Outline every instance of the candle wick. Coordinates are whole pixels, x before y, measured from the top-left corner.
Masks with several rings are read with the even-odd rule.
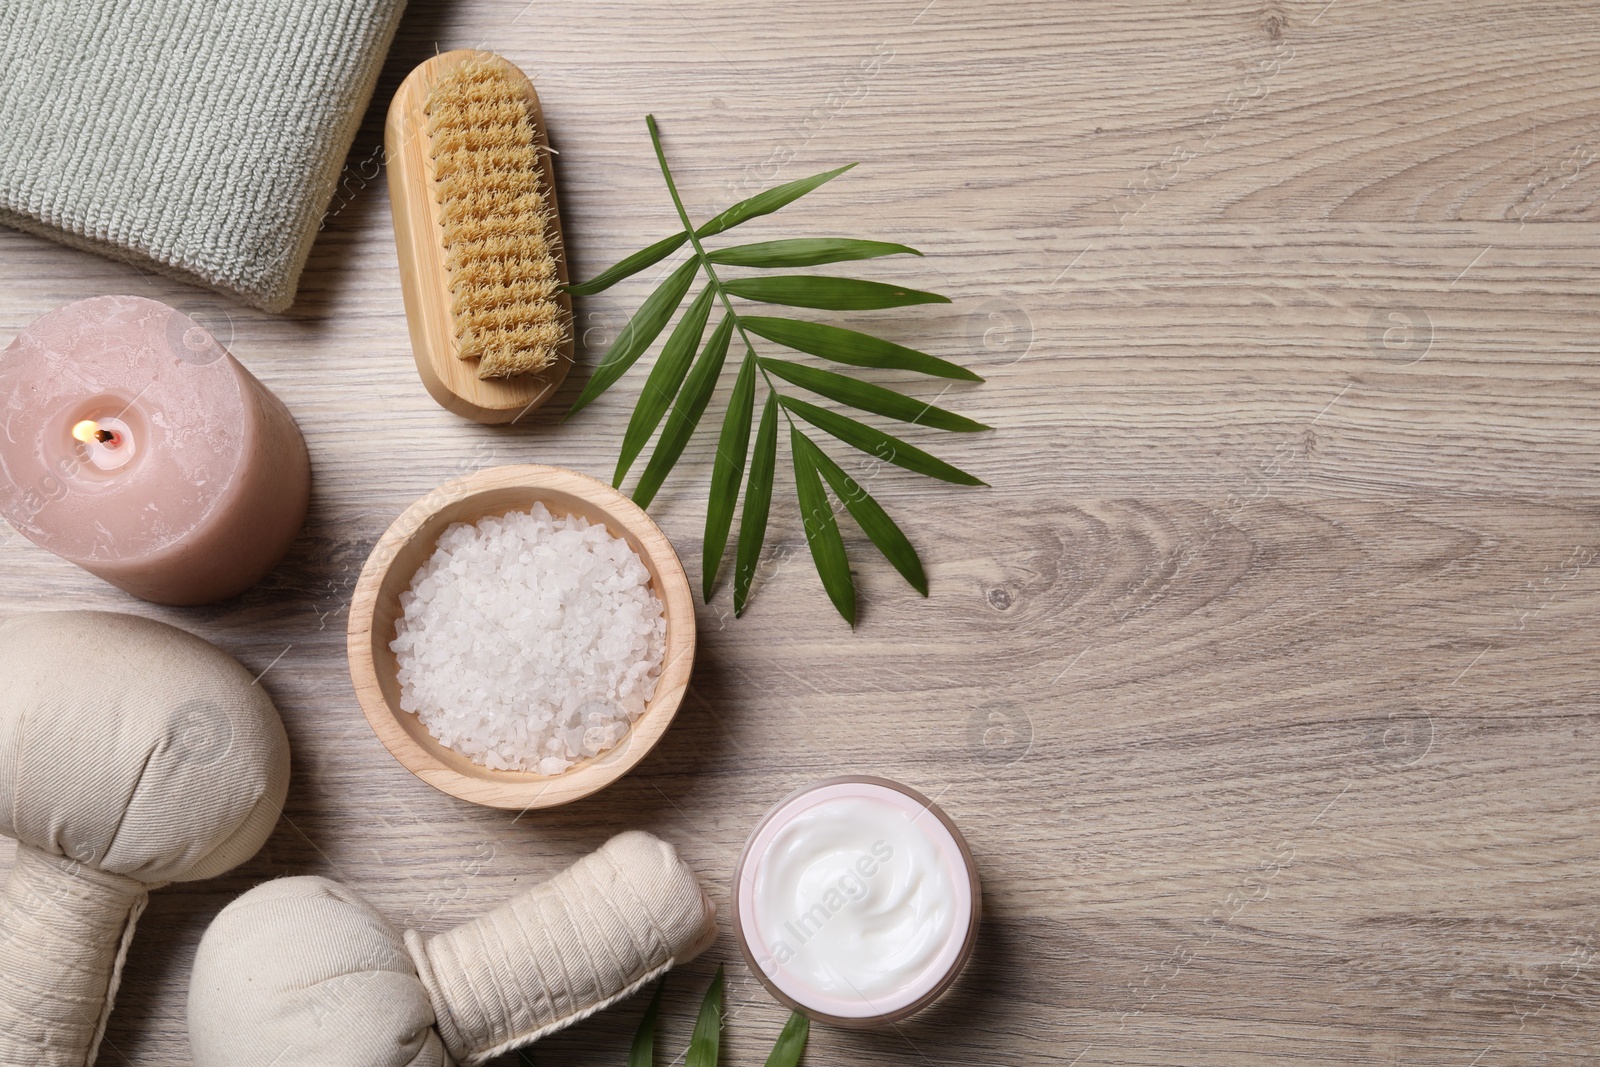
[[[101,428],[96,431],[95,436],[98,441],[104,444],[108,444],[114,441],[117,437],[116,432]]]

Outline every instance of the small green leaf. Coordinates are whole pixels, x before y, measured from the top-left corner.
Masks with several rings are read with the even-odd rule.
[[[794,384],[855,408],[903,421],[956,432],[972,432],[990,429],[983,424],[883,387],[844,375],[784,360],[761,358],[761,366],[769,372]]]
[[[765,536],[775,475],[777,415],[777,393],[769,392],[764,407],[750,466],[737,546],[734,596],[736,617],[742,615],[747,603]]]
[[[837,169],[787,183],[765,191],[735,204],[696,229],[696,236],[700,238],[708,237],[727,230],[753,218],[774,212],[856,166],[853,162]]]
[[[844,546],[831,505],[819,475],[819,467],[826,457],[797,427],[791,427],[791,446],[798,498],[808,545],[827,594],[839,612],[853,628],[856,616],[855,590]]]
[[[797,1067],[806,1045],[809,1032],[809,1019],[799,1012],[793,1012],[786,1023],[771,1053],[765,1063],[765,1067]]]
[[[844,504],[863,531],[886,558],[916,590],[926,597],[928,593],[927,579],[918,554],[902,531],[872,496],[820,449],[815,449],[815,458],[818,467],[834,493]]]
[[[691,258],[678,268],[642,305],[603,357],[565,418],[570,418],[604,392],[630,368],[661,332],[682,300],[700,267],[699,259]]]
[[[914,472],[955,484],[980,486],[988,483],[878,429],[834,412],[791,397],[783,397],[780,402],[788,410],[842,441],[881,460]]]
[[[941,295],[867,280],[803,275],[779,275],[726,280],[722,286],[728,294],[755,301],[829,310],[872,310],[933,303],[950,303],[949,299]]]
[[[613,483],[619,486],[630,467],[652,435],[682,384],[703,335],[715,291],[708,284],[690,305],[670,335],[646,381],[624,436]]]
[[[664,978],[656,984],[655,992],[633,1040],[627,1067],[654,1067],[654,1034],[665,983]]]
[[[758,268],[793,268],[874,258],[898,254],[923,255],[916,249],[900,244],[843,238],[800,238],[739,245],[707,253],[707,258],[714,264]]]
[[[715,581],[728,538],[746,458],[753,415],[753,404],[756,364],[754,353],[747,350],[734,385],[725,416],[714,461],[708,502],[703,550],[703,598],[708,604],[711,600]]]
[[[592,296],[664,259],[688,240],[688,231],[681,231],[626,257],[587,282],[565,286],[568,292],[576,296]]]
[[[724,970],[719,966],[712,984],[708,990],[702,1003],[685,1060],[685,1067],[718,1067],[724,1000]]]
[[[759,316],[740,316],[740,323],[749,331],[787,347],[849,365],[875,368],[900,369],[956,380],[983,381],[980,376],[958,365],[864,333],[826,324],[786,318]]]
[[[649,462],[634,491],[633,498],[640,507],[648,508],[670,471],[677,462],[705,411],[725,361],[733,328],[732,318],[725,315],[710,337],[701,355],[686,378]]]

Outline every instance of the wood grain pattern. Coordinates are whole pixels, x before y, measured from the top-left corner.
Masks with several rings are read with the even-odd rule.
[[[443,484],[407,508],[377,542],[356,583],[349,610],[348,646],[351,675],[359,705],[375,733],[399,763],[425,782],[454,797],[522,814],[583,800],[610,785],[644,759],[671,725],[685,694],[694,662],[696,624],[692,592],[672,544],[646,513],[609,485],[575,472],[531,463],[493,467]],[[450,526],[529,509],[540,503],[556,515],[579,516],[628,542],[649,572],[651,589],[662,603],[666,626],[660,674],[652,697],[619,744],[596,758],[580,760],[560,776],[487,769],[439,743],[414,715],[402,711],[397,659],[390,649],[402,611],[400,599]]]
[[[0,614],[72,605],[135,611],[201,632],[257,670],[284,712],[297,762],[284,822],[258,858],[225,879],[156,892],[134,948],[103,1062],[183,1065],[186,973],[205,923],[234,895],[265,878],[311,872],[347,879],[398,923],[435,932],[488,909],[627,827],[662,833],[704,874],[725,915],[730,872],[749,829],[790,789],[836,773],[880,773],[921,789],[959,822],[984,876],[986,924],[970,970],[945,1002],[897,1030],[867,1035],[817,1028],[808,1063],[897,1065],[1584,1064],[1600,1043],[1595,624],[1600,620],[1600,169],[1600,21],[1589,7],[1446,0],[1293,0],[841,3],[528,5],[525,0],[413,3],[292,312],[271,318],[116,263],[0,231],[0,340],[67,299],[123,290],[165,299],[210,325],[301,419],[317,469],[311,520],[290,558],[261,588],[218,608],[176,612],[136,603],[14,537],[0,548]],[[583,279],[677,226],[642,121],[655,112],[690,215],[701,219],[755,189],[860,159],[862,166],[739,238],[842,234],[901,241],[929,252],[859,272],[949,294],[952,306],[861,316],[859,327],[976,368],[988,383],[953,386],[938,403],[999,427],[994,434],[910,437],[993,484],[961,490],[887,469],[859,473],[923,552],[933,595],[923,602],[852,532],[863,624],[852,634],[832,611],[810,565],[789,486],[778,486],[767,562],[749,614],[733,621],[727,591],[700,607],[696,673],[673,727],[635,771],[588,801],[518,819],[430,791],[392,761],[359,714],[342,639],[353,582],[372,544],[407,505],[447,479],[499,463],[542,462],[608,476],[643,376],[635,372],[565,426],[555,421],[652,281],[644,275],[575,307],[580,367],[541,413],[510,429],[473,426],[440,412],[413,372],[381,167],[382,109],[406,71],[456,45],[494,48],[534,76],[551,129],[574,275]],[[670,983],[663,1030],[672,1055],[686,1046],[694,1004],[718,961],[729,964],[728,1063],[761,1063],[785,1016],[744,969],[727,925],[715,950]],[[701,433],[651,510],[686,561],[698,560],[712,441]],[[537,1062],[616,1067],[644,1004],[633,1003],[540,1044]],[[932,400],[938,389],[883,373]]]

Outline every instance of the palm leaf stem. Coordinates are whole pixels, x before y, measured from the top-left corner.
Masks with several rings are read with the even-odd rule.
[[[708,284],[712,287],[750,353],[755,354],[753,344],[739,316],[726,293],[685,209],[666,160],[657,125],[652,114],[646,118],[654,149],[670,195],[681,220],[687,231],[696,256],[707,276]],[[770,375],[758,360],[756,365],[770,392],[779,392]],[[779,408],[792,429],[796,428],[793,419],[786,408]]]

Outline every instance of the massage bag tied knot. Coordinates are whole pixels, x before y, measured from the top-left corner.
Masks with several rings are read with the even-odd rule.
[[[0,625],[0,831],[19,842],[10,878],[0,896],[0,1064],[82,1067],[94,1059],[132,932],[151,885],[216,877],[257,853],[278,819],[288,782],[289,754],[284,728],[268,696],[239,663],[207,642],[164,624],[129,616],[90,611],[25,615]]]
[[[644,832],[620,834],[566,870],[477,919],[431,938],[400,931],[350,889],[319,877],[286,878],[258,886],[222,911],[207,932],[197,954],[189,995],[190,1040],[196,1067],[441,1067],[457,1063],[471,1067],[578,1021],[633,992],[708,947],[716,932],[714,911],[694,875],[669,845]]]

